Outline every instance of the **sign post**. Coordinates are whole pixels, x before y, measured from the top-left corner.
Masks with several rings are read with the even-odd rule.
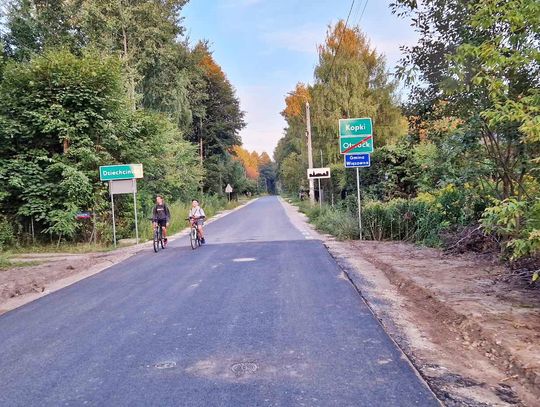
[[[136,241],[137,246],[139,243],[138,221],[137,209],[136,190],[136,179],[134,179],[132,180],[133,184],[133,192],[134,212],[135,221]]]
[[[357,193],[358,209],[359,229],[359,240],[362,240],[362,228],[361,209],[361,205],[360,188],[359,173],[359,169],[360,168],[356,167],[357,188]]]
[[[361,198],[360,193],[360,179],[359,168],[366,167],[370,167],[371,163],[370,158],[370,153],[374,152],[373,135],[373,126],[371,118],[354,118],[352,119],[345,119],[339,120],[340,153],[344,155],[344,164],[346,168],[356,168],[357,193],[359,232],[359,239],[362,240]]]
[[[113,182],[111,181],[109,181],[109,188],[111,200],[112,214],[113,237],[113,242],[115,249],[116,247],[116,235],[115,218],[114,199],[114,195],[112,191],[113,187]]]
[[[331,177],[331,172],[329,167],[324,167],[322,168],[309,168],[307,171],[307,175],[309,182],[313,182],[314,178],[318,180],[319,200],[319,206],[322,207],[322,202],[321,185],[320,180],[323,179],[327,179]]]
[[[116,248],[116,230],[115,221],[114,198],[114,194],[124,194],[133,193],[134,210],[134,215],[136,238],[136,243],[139,244],[138,220],[136,196],[137,190],[136,180],[143,177],[143,168],[142,164],[125,164],[121,165],[100,166],[100,181],[108,181],[109,185],[109,192],[111,197],[111,201],[113,230],[113,243]]]

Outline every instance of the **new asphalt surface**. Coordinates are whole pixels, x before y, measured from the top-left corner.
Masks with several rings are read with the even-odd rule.
[[[278,198],[267,196],[208,225],[206,231],[208,244],[196,250],[191,250],[187,237],[171,243],[167,249],[156,254],[150,249],[87,279],[0,316],[0,406],[21,406],[91,405],[98,406],[439,406],[438,402],[404,356],[387,335],[320,241],[309,239],[291,224]]]

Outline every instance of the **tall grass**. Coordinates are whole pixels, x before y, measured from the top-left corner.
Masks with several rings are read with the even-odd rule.
[[[430,246],[436,246],[440,245],[439,233],[448,226],[441,214],[424,202],[417,200],[394,199],[388,202],[368,201],[362,204],[362,238],[368,240],[398,240],[418,242]],[[301,211],[305,213],[318,230],[331,234],[341,240],[350,239],[356,239],[360,237],[356,202],[350,200],[334,207],[328,205],[318,206],[311,206],[308,201],[296,202]]]
[[[169,227],[167,228],[168,236],[179,232],[189,225],[187,220],[188,214],[191,207],[191,201],[187,202],[176,202],[168,205],[171,213],[171,218]],[[228,202],[226,198],[219,197],[214,195],[205,195],[200,200],[200,206],[204,209],[207,219],[212,217],[220,211],[234,208],[248,200],[246,199]],[[146,241],[152,239],[153,233],[151,222],[148,218],[151,218],[151,213],[147,213],[142,219],[139,219],[139,233],[141,241]]]
[[[56,252],[77,253],[84,253],[100,251],[109,251],[114,249],[112,242],[112,226],[109,220],[103,221],[104,225],[102,229],[106,231],[107,236],[96,244],[85,242],[62,241],[60,245],[52,244],[42,241],[36,242],[36,244],[20,245],[12,245],[8,247],[0,247],[0,268],[5,267],[9,265],[14,266],[9,261],[7,256],[19,253],[52,253]],[[171,213],[171,221],[168,230],[169,235],[179,232],[189,225],[186,220],[191,205],[191,201],[181,202],[168,203]],[[224,210],[231,209],[247,201],[247,198],[242,198],[238,201],[234,201],[228,202],[227,198],[206,195],[200,198],[201,205],[205,211],[208,219],[213,216],[218,212]],[[140,241],[143,242],[151,239],[153,234],[152,226],[150,221],[151,213],[146,213],[142,211],[138,211],[138,225]],[[122,236],[131,238],[135,238],[134,222],[122,224],[117,220],[117,236]],[[110,239],[107,238],[110,233]]]

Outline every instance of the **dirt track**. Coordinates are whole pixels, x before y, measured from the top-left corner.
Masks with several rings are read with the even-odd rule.
[[[453,401],[460,405],[478,405],[482,402],[492,405],[519,404],[520,399],[524,404],[533,406],[540,396],[540,299],[538,291],[509,286],[496,280],[507,271],[472,256],[446,256],[439,251],[416,247],[410,244],[382,242],[355,242],[343,243],[328,241],[327,245],[334,255],[345,260],[349,275],[357,284],[376,312],[381,314],[382,321],[393,326],[395,336],[406,347],[422,372],[439,390],[439,396],[449,393],[448,401]],[[370,265],[359,264],[355,254]]]

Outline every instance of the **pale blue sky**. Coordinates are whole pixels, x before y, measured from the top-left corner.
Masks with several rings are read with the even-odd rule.
[[[271,155],[286,125],[280,114],[284,107],[284,98],[297,82],[312,83],[314,68],[317,62],[317,44],[323,43],[328,24],[346,17],[352,0],[191,0],[183,11],[187,33],[193,43],[200,39],[209,39],[216,60],[221,66],[236,89],[246,116],[247,127],[241,133],[245,148],[259,152],[266,151]],[[390,0],[368,0],[360,25],[378,51],[386,54],[389,70],[392,70],[400,56],[399,45],[415,43],[415,35],[408,22],[392,15],[388,6]],[[350,21],[354,26],[358,21],[366,0],[356,0]]]

